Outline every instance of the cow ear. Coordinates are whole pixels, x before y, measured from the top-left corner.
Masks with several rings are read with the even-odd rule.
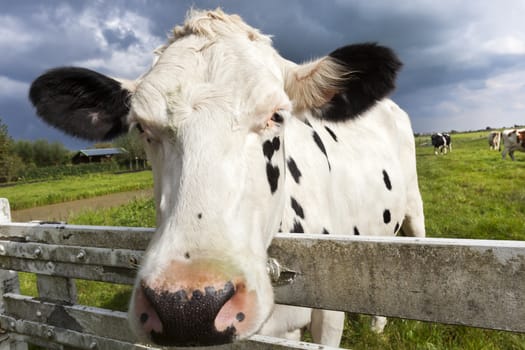
[[[346,46],[338,49],[329,55],[316,61],[288,69],[285,80],[285,89],[298,110],[314,109],[321,118],[334,121],[344,121],[355,117],[363,113],[380,100],[388,95],[395,87],[395,81],[396,75],[402,64],[391,49],[372,43],[367,43]]]
[[[131,91],[123,87],[121,82],[96,72],[87,69],[71,67],[64,67],[51,70],[38,77],[30,86],[29,97],[36,109],[36,113],[45,121],[55,127],[71,135],[92,141],[109,140],[127,131],[127,117],[129,110],[129,100]]]

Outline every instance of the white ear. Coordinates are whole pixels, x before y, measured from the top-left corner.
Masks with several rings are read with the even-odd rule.
[[[301,111],[306,109],[319,108],[331,100],[333,96],[343,88],[344,82],[350,75],[346,67],[342,65],[328,56],[320,59],[300,65],[291,65],[286,68],[285,81],[285,90],[294,105],[294,110]]]

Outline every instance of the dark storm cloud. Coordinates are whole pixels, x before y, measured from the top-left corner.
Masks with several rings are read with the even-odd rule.
[[[87,144],[64,136],[39,122],[27,100],[27,90],[32,79],[51,67],[66,65],[84,66],[115,76],[134,78],[143,72],[151,62],[151,50],[163,43],[175,24],[180,24],[190,7],[213,9],[219,6],[227,12],[239,14],[251,25],[272,36],[275,47],[285,57],[293,61],[302,62],[325,55],[339,47],[351,43],[370,41],[392,47],[404,63],[393,98],[411,115],[414,128],[418,132],[455,129],[460,130],[481,128],[487,125],[508,126],[517,123],[524,124],[525,107],[522,102],[525,74],[525,33],[519,14],[525,12],[525,4],[518,0],[511,1],[504,6],[492,1],[395,1],[359,1],[345,0],[319,1],[310,0],[224,1],[152,1],[148,0],[48,1],[27,0],[3,3],[0,17],[0,116],[8,124],[11,135],[17,138],[64,140],[69,147],[75,148]]]

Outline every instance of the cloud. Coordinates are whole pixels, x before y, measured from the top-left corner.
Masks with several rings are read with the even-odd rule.
[[[153,50],[164,42],[164,38],[159,38],[151,33],[150,20],[132,12],[115,10],[102,14],[98,9],[89,9],[82,14],[81,21],[93,34],[99,46],[100,55],[74,60],[73,64],[101,71],[114,76],[133,79],[139,76],[151,64],[153,57]]]
[[[0,76],[0,101],[6,99],[20,98],[20,96],[25,96],[27,93],[29,85],[25,82],[17,81],[4,76]]]
[[[499,55],[525,55],[525,41],[522,40],[514,36],[499,37],[501,38],[492,39],[484,43],[482,47],[488,54],[493,53]]]
[[[10,129],[27,138],[59,134],[39,124],[27,99],[27,88],[34,78],[49,68],[65,65],[83,66],[114,76],[132,79],[144,72],[151,63],[153,50],[165,41],[168,33],[175,24],[180,24],[190,7],[213,9],[220,5],[227,12],[240,14],[248,23],[273,37],[274,45],[283,56],[298,63],[327,54],[338,47],[354,42],[375,41],[393,48],[404,63],[394,97],[410,114],[416,131],[458,130],[524,123],[525,107],[521,101],[524,93],[521,81],[525,81],[525,28],[520,14],[525,13],[525,1],[510,0],[504,4],[488,0],[468,1],[397,0],[394,6],[391,2],[331,0],[327,3],[314,0],[288,0],[285,7],[279,0],[256,2],[237,0],[221,2],[214,0],[149,1],[145,0],[79,1],[57,0],[51,3],[34,0],[4,2],[0,21],[0,115],[9,117]]]

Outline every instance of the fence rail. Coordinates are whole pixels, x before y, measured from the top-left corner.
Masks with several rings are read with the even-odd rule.
[[[325,236],[301,234],[276,235],[268,254],[289,272],[281,275],[281,280],[290,279],[292,283],[275,283],[275,299],[278,303],[369,314],[373,314],[518,332],[525,332],[525,242],[517,241],[464,240],[452,239]],[[136,271],[153,230],[137,228],[83,226],[29,223],[0,223],[0,269],[36,273],[40,282],[39,291],[41,299],[35,299],[22,295],[8,284],[4,286],[3,309],[0,315],[0,325],[11,333],[11,349],[17,349],[21,341],[43,343],[52,348],[115,349],[151,349],[136,343],[127,327],[125,313],[77,305],[71,280],[76,278],[132,285]],[[257,336],[250,340],[249,349],[314,349],[315,345]],[[232,348],[243,348],[242,342]]]

